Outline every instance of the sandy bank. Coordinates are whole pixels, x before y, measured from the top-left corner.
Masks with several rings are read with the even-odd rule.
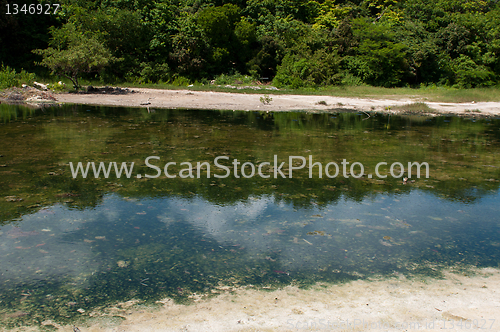
[[[408,280],[402,275],[389,280],[367,281],[356,281],[340,285],[318,285],[312,289],[306,290],[291,286],[271,292],[249,288],[239,289],[223,287],[227,292],[210,299],[194,296],[194,303],[190,305],[179,305],[168,299],[161,301],[159,307],[140,306],[134,301],[119,304],[110,308],[90,313],[83,313],[84,317],[92,316],[84,323],[80,322],[78,326],[81,332],[122,331],[336,331],[464,331],[473,330],[500,331],[500,274],[498,269],[489,268],[478,271],[474,276],[446,273],[446,279]],[[62,331],[71,331],[73,326],[62,326],[46,320],[43,325],[51,325]]]
[[[309,95],[269,95],[272,99],[269,105],[264,105],[259,99],[266,93],[258,94],[231,93],[200,91],[147,89],[133,88],[136,93],[122,94],[57,94],[56,97],[59,102],[80,104],[137,107],[162,108],[183,108],[206,109],[263,111],[312,110],[324,111],[333,110],[338,111],[342,109],[397,113],[404,110],[395,110],[390,108],[418,102],[418,100],[409,98],[397,99],[367,99]],[[465,114],[476,115],[480,112],[470,112],[474,110],[480,110],[482,115],[500,115],[500,102],[454,103],[447,103],[425,102],[429,107],[442,113]],[[317,103],[321,101],[326,103],[327,105]]]

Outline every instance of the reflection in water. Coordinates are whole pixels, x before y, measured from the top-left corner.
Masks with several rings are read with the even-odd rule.
[[[234,260],[235,268],[242,269],[267,260],[268,270],[251,273],[272,273],[275,269],[292,276],[323,271],[361,275],[400,272],[408,273],[430,262],[436,266],[461,262],[485,265],[492,263],[500,245],[499,223],[492,217],[499,211],[487,202],[472,206],[444,202],[432,209],[433,196],[415,192],[399,198],[387,196],[355,202],[342,200],[336,204],[310,209],[294,209],[291,204],[276,203],[272,197],[251,198],[248,202],[224,206],[216,205],[199,198],[188,199],[176,198],[168,199],[124,200],[114,195],[104,198],[102,204],[93,210],[77,211],[58,206],[23,217],[18,226],[4,226],[2,235],[1,282],[22,285],[34,280],[54,279],[69,277],[81,283],[80,287],[89,287],[85,282],[94,272],[119,267],[134,268],[135,264],[145,265],[134,256],[136,250],[154,250],[148,260],[153,261],[160,259],[169,266],[183,266],[188,263],[181,253],[196,251],[199,259],[198,270],[225,277],[227,271],[216,271],[205,265],[207,254]],[[179,255],[170,255],[168,262],[161,253],[171,250],[178,251]]]
[[[498,121],[494,120],[471,121],[457,118],[422,119],[375,116],[366,121],[356,114],[332,114],[166,111],[149,114],[135,110],[83,107],[49,110],[17,120],[10,110],[0,133],[3,144],[0,188],[5,198],[0,201],[0,307],[28,311],[27,320],[35,321],[50,317],[72,317],[78,308],[88,309],[111,301],[135,298],[156,299],[168,296],[181,299],[194,292],[215,292],[221,284],[258,285],[306,284],[322,280],[334,282],[377,275],[438,275],[441,267],[497,266],[500,252],[500,227],[498,219]],[[431,178],[404,185],[400,179],[309,179],[307,171],[295,174],[293,179],[142,179],[72,179],[67,163],[81,161],[133,161],[145,172],[144,159],[151,155],[160,155],[163,161],[212,161],[214,156],[225,155],[254,163],[271,160],[274,154],[312,156],[319,161],[362,161],[369,170],[379,161],[393,162],[426,161],[431,165]]]
[[[80,276],[84,276],[95,270],[98,266],[93,260],[82,260],[82,257],[88,257],[92,249],[84,243],[74,243],[63,240],[64,234],[74,232],[81,228],[90,213],[86,212],[77,214],[68,212],[66,208],[59,206],[50,208],[44,209],[33,215],[24,216],[18,223],[2,227],[3,233],[0,237],[1,241],[0,250],[0,266],[1,272],[0,283],[4,285],[18,285],[29,284],[31,280],[58,279],[69,276],[77,281],[81,281]]]

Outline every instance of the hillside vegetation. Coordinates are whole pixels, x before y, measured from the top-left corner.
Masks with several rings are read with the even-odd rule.
[[[354,0],[350,1],[278,0],[133,0],[62,0],[60,10],[52,15],[5,15],[6,5],[14,2],[2,0],[2,16],[0,27],[0,62],[18,70],[24,69],[42,74],[45,67],[72,80],[78,76],[107,83],[167,83],[181,85],[197,82],[206,83],[215,78],[221,81],[229,77],[230,84],[255,80],[272,81],[275,86],[295,88],[331,85],[369,85],[385,87],[409,86],[414,87],[434,85],[468,88],[498,85],[500,74],[500,2],[489,0]]]

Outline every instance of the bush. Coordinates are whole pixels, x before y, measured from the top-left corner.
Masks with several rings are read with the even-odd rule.
[[[237,72],[233,74],[222,74],[218,76],[213,80],[215,80],[214,84],[220,85],[235,84],[251,84],[254,80],[254,78],[248,75],[241,75],[241,74]]]
[[[389,26],[374,24],[369,20],[359,18],[353,21],[353,27],[354,34],[358,41],[358,45],[353,50],[355,53],[346,57],[344,62],[344,66],[347,71],[354,76],[360,78],[363,82],[371,85],[389,87],[400,86],[404,78],[409,76],[409,67],[406,59],[407,47],[398,41]]]
[[[67,89],[65,83],[61,82],[61,84],[58,82],[52,84],[50,84],[49,87],[52,91],[56,92],[60,92],[68,90]]]
[[[288,86],[294,89],[307,86],[334,85],[340,84],[342,80],[342,74],[340,71],[340,65],[341,59],[336,52],[327,52],[322,49],[312,54],[287,54],[278,68],[277,73],[272,83],[277,87]]]
[[[494,73],[484,66],[478,65],[469,57],[465,55],[460,55],[460,57],[451,61],[451,67],[455,75],[455,82],[457,87],[462,88],[469,88],[489,86],[494,85]]]
[[[272,99],[269,95],[265,95],[262,97],[260,97],[260,102],[264,104],[265,105],[269,105],[271,103]]]
[[[181,76],[177,76],[172,82],[171,84],[175,86],[188,86],[190,82],[188,78]]]
[[[0,89],[10,88],[15,86],[19,87],[23,84],[32,85],[36,78],[35,74],[26,72],[27,71],[23,70],[19,73],[7,66],[6,67],[2,64],[0,68]]]
[[[358,86],[365,85],[362,79],[349,73],[346,73],[343,78],[342,81],[342,85],[349,86]]]
[[[169,65],[166,63],[161,64],[141,63],[140,66],[141,69],[139,82],[144,83],[149,83],[168,82],[171,77],[171,71]]]

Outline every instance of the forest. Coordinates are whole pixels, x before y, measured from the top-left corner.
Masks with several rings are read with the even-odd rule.
[[[0,71],[34,73],[42,77],[66,77],[72,80],[79,77],[110,84],[125,82],[137,83],[206,84],[214,79],[227,76],[272,83],[277,87],[295,88],[340,85],[368,85],[386,87],[418,87],[434,85],[467,88],[494,86],[500,83],[500,2],[493,0],[284,0],[60,0],[58,10],[49,14],[24,12],[12,13],[13,4],[57,4],[50,2],[0,0],[1,7],[0,34]]]

